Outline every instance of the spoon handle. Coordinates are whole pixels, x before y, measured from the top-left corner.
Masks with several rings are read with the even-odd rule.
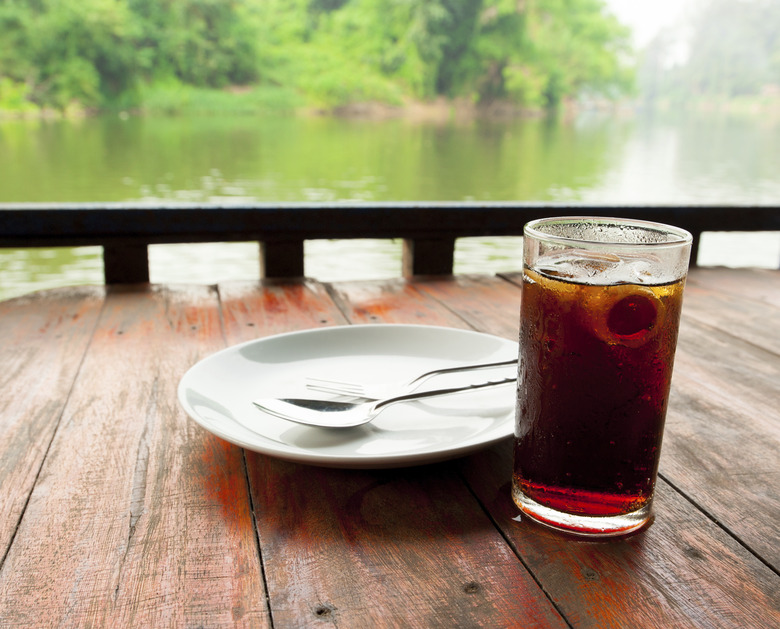
[[[454,393],[508,384],[516,382],[516,378],[512,377],[499,380],[491,381],[463,386],[419,392],[414,392],[377,401],[372,408],[377,411],[389,405],[405,401],[422,399],[426,398],[446,395]]]

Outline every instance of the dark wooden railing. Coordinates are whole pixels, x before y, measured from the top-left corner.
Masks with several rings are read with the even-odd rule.
[[[695,264],[701,233],[709,231],[780,231],[780,205],[770,206],[677,206],[595,205],[544,203],[410,202],[404,203],[276,204],[226,205],[72,204],[0,204],[0,247],[27,247],[101,245],[104,249],[105,283],[148,282],[148,244],[195,242],[256,241],[260,244],[260,277],[292,277],[304,275],[304,240],[370,238],[403,239],[403,275],[451,274],[456,240],[461,237],[521,235],[524,224],[535,218],[560,215],[601,215],[644,219],[677,225],[690,231],[695,236],[692,260]]]

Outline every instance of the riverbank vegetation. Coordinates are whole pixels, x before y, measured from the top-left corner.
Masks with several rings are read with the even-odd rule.
[[[19,113],[112,110],[127,111],[248,111],[310,107],[331,110],[372,102],[391,106],[445,98],[485,107],[498,102],[523,110],[549,109],[587,93],[609,98],[630,92],[633,80],[629,31],[604,9],[602,0],[241,0],[177,0],[3,0],[0,11],[0,109]]]
[[[329,112],[368,113],[420,110],[420,104],[514,113],[553,110],[563,103],[602,104],[632,95],[649,107],[706,109],[722,105],[751,111],[780,109],[780,40],[776,33],[780,12],[778,0],[701,0],[685,22],[665,29],[640,52],[633,51],[629,31],[606,10],[605,0],[263,0],[4,0],[0,2],[0,115],[33,115],[107,111],[182,113],[212,112],[229,113],[310,109]]]

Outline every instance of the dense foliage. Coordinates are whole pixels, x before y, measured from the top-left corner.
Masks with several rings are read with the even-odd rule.
[[[478,104],[500,100],[526,107],[549,107],[588,91],[606,94],[630,90],[632,76],[626,62],[630,53],[628,31],[606,12],[601,0],[305,0],[0,0],[0,107],[131,107],[144,105],[156,88],[171,92],[245,86],[275,87],[299,94],[307,104],[330,107],[365,101],[400,103],[406,99],[428,99],[439,96],[465,98]]]

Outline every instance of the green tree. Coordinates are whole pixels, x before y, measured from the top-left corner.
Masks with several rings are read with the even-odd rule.
[[[130,35],[132,20],[126,4],[120,0],[90,0],[70,1],[43,0],[27,4],[19,2],[5,2],[0,11],[0,33],[9,42],[0,58],[0,74],[27,84],[30,99],[37,103],[63,107],[74,101],[90,107],[100,106],[116,94],[131,87],[134,77],[134,56]]]
[[[486,0],[480,19],[478,36],[469,62],[472,85],[478,100],[508,99],[522,105],[552,107],[564,99],[576,97],[584,88],[605,93],[625,91],[632,85],[633,69],[625,63],[631,51],[628,29],[605,11],[602,0],[527,0],[519,2],[507,0]]]
[[[423,3],[410,0],[352,0],[345,3],[316,3],[315,19],[308,22],[305,31],[305,41],[321,59],[332,58],[331,67],[358,71],[378,83],[380,75],[396,80],[412,96],[426,98],[437,96],[468,96],[485,104],[495,100],[509,100],[523,106],[553,106],[565,98],[572,98],[585,89],[606,93],[630,89],[634,71],[623,62],[630,54],[629,31],[604,11],[602,0],[430,0]],[[340,71],[320,68],[318,74],[321,82]],[[343,58],[343,50],[349,50],[349,60]]]
[[[270,85],[299,91],[311,104],[332,108],[363,101],[402,102],[404,98],[467,97],[482,103],[505,99],[529,107],[550,106],[588,89],[604,92],[628,85],[628,74],[622,63],[628,35],[605,11],[601,0],[311,0],[0,0],[0,72],[6,101],[28,99],[42,105],[64,107],[74,101],[88,107],[131,103],[149,92],[140,88],[150,83],[181,92],[180,87],[218,89],[230,85]]]
[[[234,0],[178,0],[174,2],[162,2],[158,0],[129,0],[129,7],[139,21],[135,44],[144,74],[151,78],[173,76],[186,83],[198,86],[219,87],[229,84],[247,84],[257,79],[256,50],[256,34],[248,18],[245,3]]]

